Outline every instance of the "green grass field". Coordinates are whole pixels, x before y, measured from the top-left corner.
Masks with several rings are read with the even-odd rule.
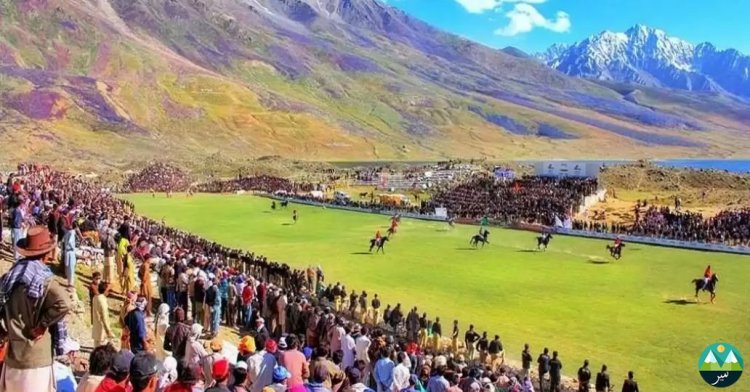
[[[623,376],[632,368],[644,391],[696,391],[709,389],[698,374],[698,358],[707,345],[724,340],[750,356],[750,261],[748,257],[629,244],[620,262],[609,262],[604,249],[606,242],[557,235],[547,252],[535,252],[535,233],[493,228],[488,248],[471,250],[467,241],[478,229],[472,226],[459,226],[449,231],[446,224],[405,219],[385,255],[366,255],[368,241],[377,229],[386,231],[388,217],[295,205],[286,210],[270,211],[270,200],[244,195],[199,195],[189,198],[177,194],[171,199],[142,194],[124,196],[135,203],[138,212],[232,247],[246,248],[297,267],[321,263],[330,282],[341,281],[347,288],[377,293],[388,303],[400,302],[405,309],[415,305],[431,317],[440,316],[446,334],[454,318],[460,321],[461,335],[471,322],[480,330],[501,335],[508,357],[518,362],[524,342],[531,345],[535,358],[544,346],[560,352],[566,374],[573,375],[584,359],[589,359],[595,372],[606,362],[619,391]],[[717,302],[710,306],[706,292],[701,294],[702,303],[694,304],[691,280],[701,275],[709,262],[720,277]],[[750,391],[750,376],[746,376],[730,390]],[[291,226],[292,207],[300,211],[300,223]]]

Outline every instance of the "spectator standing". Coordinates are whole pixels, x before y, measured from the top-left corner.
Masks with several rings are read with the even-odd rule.
[[[115,282],[115,256],[117,252],[117,245],[115,239],[115,232],[108,228],[103,229],[103,235],[101,239],[101,244],[104,256],[103,271],[103,280],[110,283]]]
[[[304,380],[309,376],[309,368],[305,356],[299,349],[299,342],[295,335],[290,335],[285,339],[289,348],[280,355],[280,363],[290,374],[288,378],[287,385],[291,387],[304,384]]]
[[[638,384],[636,380],[634,380],[634,375],[633,371],[629,371],[628,373],[628,377],[624,382],[622,388],[622,392],[640,392],[639,389]]]
[[[394,384],[393,374],[395,366],[393,362],[390,358],[389,352],[387,348],[381,348],[379,354],[379,360],[376,362],[373,373],[377,387],[377,392],[391,392],[393,389],[393,382]]]
[[[277,343],[272,339],[267,339],[265,346],[265,351],[262,351],[262,359],[259,365],[257,374],[251,386],[251,392],[261,392],[263,388],[271,384],[274,370],[277,364],[276,356],[277,348]]]
[[[495,372],[503,365],[504,361],[504,354],[503,347],[499,335],[495,335],[493,340],[489,343],[488,352],[490,355],[490,363],[492,371]]]
[[[553,350],[553,356],[549,363],[550,369],[550,390],[553,392],[559,392],[561,384],[561,370],[564,366],[558,357],[558,352]]]
[[[143,297],[139,297],[135,303],[135,308],[126,315],[125,319],[125,323],[128,329],[129,335],[129,346],[131,351],[135,354],[146,350],[148,345],[147,340],[147,334],[144,311],[146,308],[146,299]]]
[[[487,362],[487,354],[489,343],[487,336],[487,332],[485,331],[477,342],[476,346],[479,353],[479,359],[480,363],[484,366]]]
[[[442,329],[439,317],[436,317],[435,321],[432,326],[432,347],[435,352],[437,352],[440,350],[442,334]]]
[[[77,224],[75,220],[70,220],[65,227],[65,233],[63,239],[63,257],[68,288],[72,290],[74,286],[76,267],[77,260],[76,255],[76,243],[78,228]]]
[[[479,340],[480,336],[475,332],[473,324],[471,324],[464,337],[464,342],[466,347],[467,353],[467,361],[473,361],[475,352],[475,343]]]
[[[97,293],[92,302],[92,314],[93,318],[92,333],[92,337],[95,347],[101,346],[107,343],[111,339],[115,339],[110,325],[109,314],[109,307],[107,299],[107,293],[109,284],[105,281],[103,281],[98,284]]]
[[[12,343],[8,347],[0,380],[0,391],[6,392],[53,390],[55,383],[53,372],[53,347],[61,347],[64,339],[59,332],[55,342],[48,331],[51,327],[57,331],[64,330],[64,317],[71,311],[70,296],[52,277],[52,273],[45,264],[51,262],[55,246],[46,227],[37,226],[30,228],[24,240],[17,243],[16,250],[21,257],[0,280],[0,301],[5,309],[2,315],[6,330],[2,331]]]
[[[610,378],[608,373],[606,364],[604,364],[601,371],[597,374],[595,384],[595,388],[596,392],[610,392],[612,389],[610,383]]]
[[[578,369],[577,373],[579,386],[578,387],[579,392],[589,392],[589,386],[591,378],[591,372],[589,368],[589,361],[585,360],[582,367]]]
[[[454,320],[453,327],[453,329],[451,337],[452,338],[451,351],[452,353],[457,355],[458,353],[458,343],[459,333],[458,320]]]
[[[450,386],[449,382],[447,380],[444,376],[445,368],[442,366],[438,366],[434,371],[433,375],[430,378],[427,385],[427,392],[447,392]]]
[[[546,375],[550,372],[550,363],[549,350],[545,347],[542,354],[540,354],[537,360],[538,366],[539,379],[540,387],[540,392],[545,392],[544,383]]]
[[[122,256],[120,260],[122,273],[121,274],[121,286],[123,291],[126,295],[131,292],[135,290],[135,265],[132,254],[133,246],[127,246],[126,250]],[[122,239],[120,243],[123,243]]]
[[[153,314],[152,310],[153,286],[150,278],[152,258],[150,255],[147,255],[144,261],[141,265],[139,269],[138,275],[141,282],[139,294],[146,299],[146,304],[144,310],[145,317],[149,317]]]
[[[530,376],[530,370],[531,364],[533,360],[528,343],[526,343],[522,352],[522,368],[521,377],[522,381],[525,376]]]
[[[408,356],[405,352],[399,352],[397,356],[398,364],[394,369],[393,374],[393,379],[394,387],[396,391],[400,391],[409,387],[410,370],[409,367],[410,364]]]
[[[185,311],[181,308],[177,308],[174,313],[176,322],[168,328],[165,334],[164,345],[164,350],[171,352],[173,357],[177,360],[178,363],[185,359],[187,346],[190,333],[190,327],[185,322]]]
[[[167,352],[165,352],[166,332],[169,327],[170,327],[169,322],[170,306],[166,303],[161,303],[157,309],[157,313],[154,322],[154,329],[155,335],[154,337],[155,353],[158,360],[162,361],[169,356]]]
[[[18,251],[17,247],[21,239],[24,238],[23,233],[23,225],[24,217],[22,209],[19,202],[19,205],[12,206],[11,217],[11,236],[12,246],[14,254],[14,260],[17,261],[21,259],[22,255]]]

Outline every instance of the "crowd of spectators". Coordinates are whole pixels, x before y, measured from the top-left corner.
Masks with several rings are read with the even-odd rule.
[[[226,193],[242,191],[259,191],[269,193],[274,193],[280,191],[288,193],[304,192],[308,192],[315,189],[315,185],[308,183],[295,183],[285,178],[263,175],[258,176],[242,176],[229,180],[216,180],[198,185],[195,189],[199,192],[216,193]]]
[[[355,392],[496,392],[531,392],[542,381],[544,390],[571,390],[561,383],[562,360],[545,348],[536,361],[534,384],[531,379],[533,358],[528,346],[520,353],[521,367],[512,369],[505,360],[513,356],[503,346],[498,335],[479,334],[471,325],[461,337],[461,325],[457,320],[444,329],[439,317],[429,317],[416,308],[386,305],[384,311],[377,294],[347,288],[339,283],[327,284],[320,266],[297,270],[255,254],[229,248],[132,213],[134,206],[87,182],[44,167],[21,167],[22,176],[9,179],[11,197],[20,201],[12,207],[34,223],[27,231],[30,244],[45,236],[55,237],[57,222],[65,222],[65,235],[76,236],[75,223],[83,217],[93,217],[105,258],[103,270],[89,286],[96,346],[90,357],[96,362],[80,382],[78,391],[150,391]],[[40,380],[32,374],[44,373],[46,361],[37,361],[33,364],[5,362],[6,371],[16,371],[28,375],[15,380],[18,390],[33,390]],[[69,372],[76,348],[69,344],[61,347],[54,364],[58,390],[71,392]],[[113,339],[105,297],[120,292],[125,298],[118,321],[123,329],[119,340]],[[221,340],[216,338],[220,325],[237,329],[241,336],[236,358],[225,358]],[[579,390],[588,390],[591,374],[587,361],[578,371]],[[162,303],[155,312],[151,273],[155,273]],[[597,388],[609,388],[609,377],[605,366],[596,378]],[[548,182],[529,178],[518,185],[545,190]],[[638,391],[631,374],[622,387],[624,392]],[[5,325],[16,325],[21,315],[5,313]],[[40,261],[21,255],[16,265],[23,267]],[[18,345],[8,345],[6,358],[17,358]],[[26,345],[23,350],[42,350],[42,345]],[[40,314],[44,314],[46,304],[36,301]],[[13,337],[27,342],[39,338],[20,336]],[[571,188],[596,185],[568,183]],[[56,310],[64,311],[70,308],[56,303]],[[49,262],[51,252],[39,257]],[[41,337],[46,331],[33,329]],[[0,292],[7,290],[0,281]]]
[[[191,178],[184,170],[166,163],[156,162],[149,165],[139,171],[128,176],[123,186],[125,192],[180,192],[187,191],[191,185]]]
[[[561,220],[572,215],[583,202],[584,198],[595,192],[597,188],[596,179],[572,178],[560,178],[529,176],[511,180],[500,180],[491,176],[481,175],[459,185],[442,191],[435,195],[427,208],[446,207],[450,214],[458,218],[475,219],[486,217],[497,223],[508,223],[521,222],[548,225],[554,225],[556,218]]]
[[[750,208],[725,210],[712,217],[705,218],[701,213],[684,210],[680,207],[656,206],[638,202],[634,209],[635,222],[631,225],[613,223],[609,224],[597,222],[576,221],[573,226],[575,229],[654,237],[696,242],[723,243],[730,245],[737,245],[750,246]]]

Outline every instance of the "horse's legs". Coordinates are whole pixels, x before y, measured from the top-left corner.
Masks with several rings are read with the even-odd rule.
[[[713,305],[716,296],[715,292],[711,292],[711,302]]]

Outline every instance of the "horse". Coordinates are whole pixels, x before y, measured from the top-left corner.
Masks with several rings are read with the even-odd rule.
[[[484,230],[481,234],[477,234],[473,236],[470,240],[470,245],[476,248],[481,242],[483,248],[485,244],[489,244],[488,238],[489,234],[490,234],[488,230]]]
[[[288,206],[289,202],[288,200],[284,200],[280,202],[280,206],[283,208],[289,207]]]
[[[390,238],[390,236],[395,234],[396,233],[396,229],[394,226],[390,226],[387,231],[387,234]]]
[[[618,246],[614,246],[606,245],[606,249],[610,252],[611,257],[612,257],[616,260],[620,259],[622,255],[622,248],[625,247],[625,244],[621,244],[618,248]]]
[[[552,235],[548,233],[537,237],[538,246],[538,250],[542,250],[542,245],[544,246],[544,250],[546,250],[552,237]]]
[[[374,247],[375,249],[376,247],[376,255],[380,250],[384,255],[384,244],[389,241],[389,237],[381,237],[380,240],[374,238],[370,240],[370,245],[369,252],[371,253]]]
[[[368,192],[362,192],[358,194],[360,198],[365,198],[369,196],[371,194]]]
[[[701,290],[710,292],[710,300],[713,305],[716,295],[716,286],[719,280],[717,275],[713,274],[710,280],[706,283],[704,278],[693,279],[692,283],[695,285],[695,297],[698,301],[698,294]]]

